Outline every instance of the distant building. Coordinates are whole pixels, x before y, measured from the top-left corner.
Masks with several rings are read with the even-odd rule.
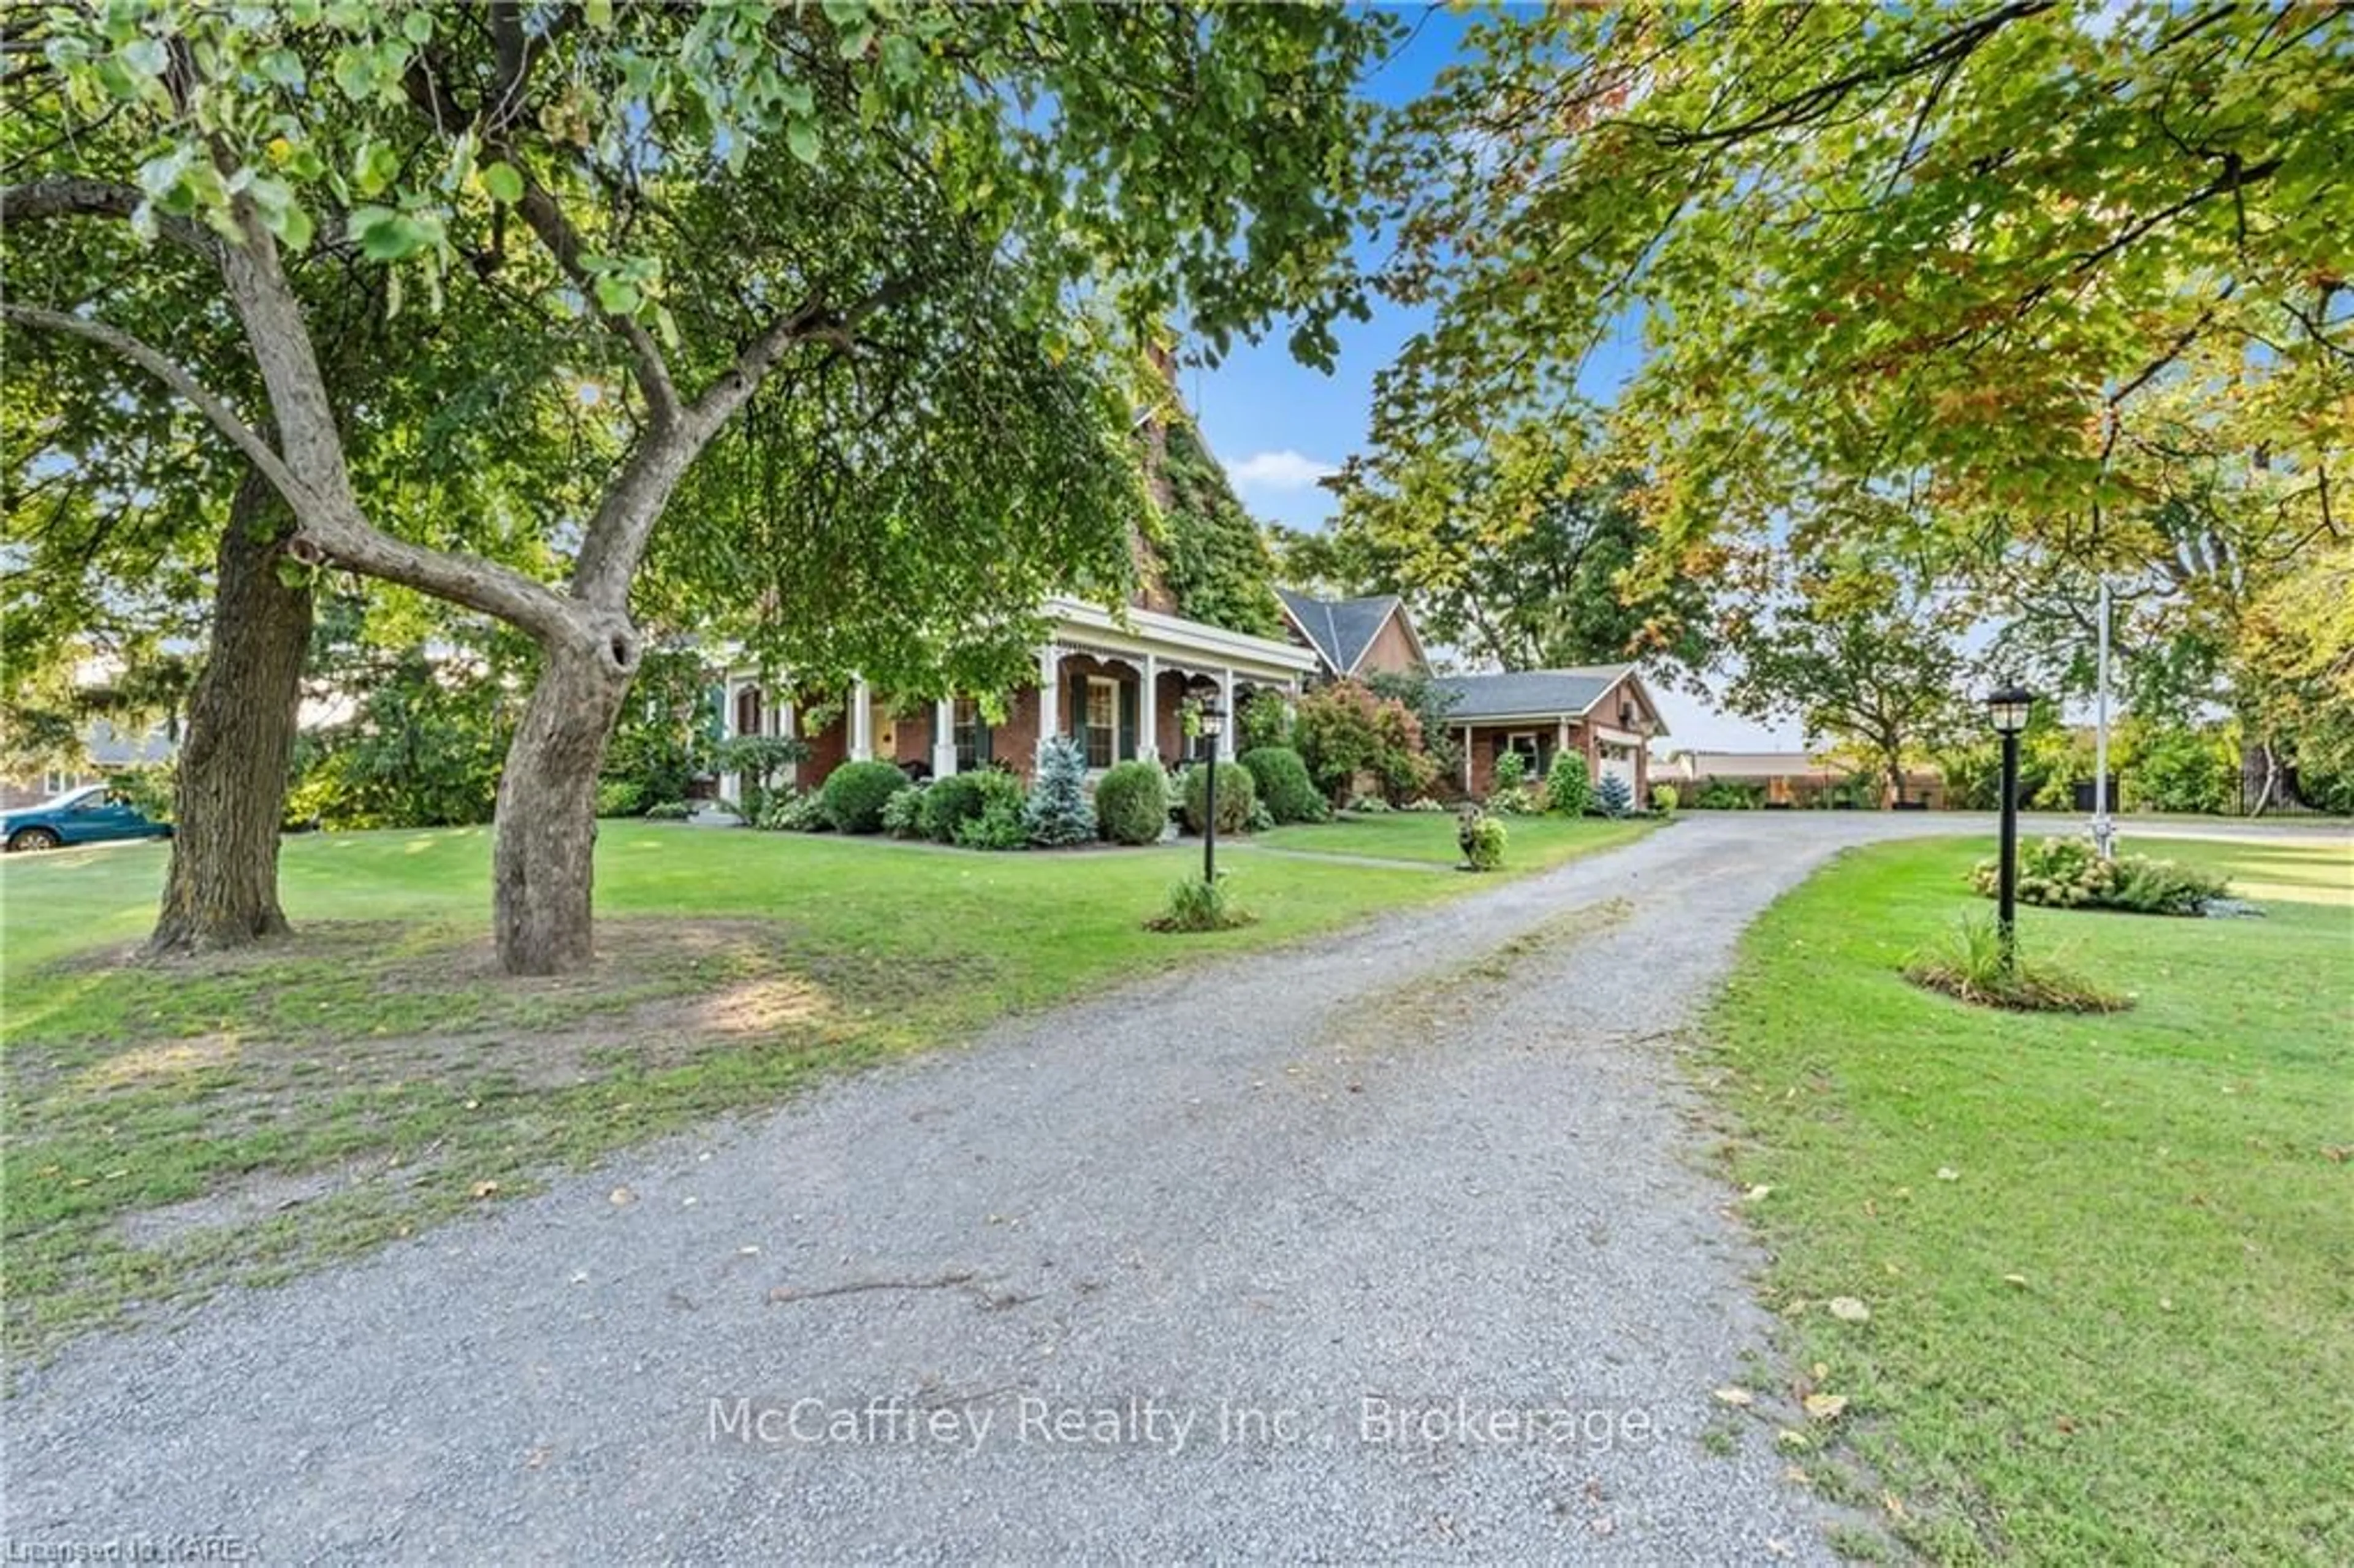
[[[0,810],[11,810],[46,800],[67,790],[99,782],[126,768],[168,763],[176,753],[176,738],[168,729],[157,727],[132,736],[120,733],[103,718],[92,720],[84,732],[84,765],[69,768],[50,768],[39,774],[0,779]]]
[[[1729,785],[1754,795],[1759,805],[1799,809],[1829,805],[1835,797],[1867,801],[1884,808],[1895,800],[1884,779],[1805,751],[1731,752],[1688,750],[1676,752],[1656,776],[1659,781],[1675,783],[1689,806],[1712,783]],[[1934,767],[1917,767],[1905,770],[1903,800],[1933,810],[1944,807],[1946,793],[1943,777]]]

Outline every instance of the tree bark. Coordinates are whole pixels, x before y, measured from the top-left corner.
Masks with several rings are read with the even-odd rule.
[[[510,975],[549,975],[586,969],[593,959],[592,891],[598,777],[605,749],[639,662],[639,639],[620,617],[595,624],[586,614],[578,633],[544,642],[544,664],[508,752],[497,795],[494,862],[494,927],[500,965]]]
[[[192,695],[175,781],[175,825],[165,888],[148,950],[154,955],[237,947],[289,931],[276,888],[280,834],[289,781],[303,665],[313,627],[311,591],[283,585],[275,569],[294,520],[267,479],[249,469],[236,491],[217,555],[212,642]]]

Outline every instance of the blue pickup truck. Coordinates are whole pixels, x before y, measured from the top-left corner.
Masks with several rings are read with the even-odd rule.
[[[61,846],[133,839],[169,838],[172,832],[170,825],[149,819],[116,791],[101,783],[67,791],[43,802],[0,814],[0,843],[10,853],[54,849]]]

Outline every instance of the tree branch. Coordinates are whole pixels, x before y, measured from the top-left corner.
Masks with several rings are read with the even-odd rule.
[[[26,326],[80,337],[105,347],[145,369],[189,401],[264,474],[297,511],[316,500],[270,444],[218,397],[207,389],[192,373],[140,338],[97,319],[11,302],[0,302],[0,316]]]
[[[134,187],[95,179],[71,176],[53,176],[0,187],[0,224],[48,219],[63,217],[99,217],[127,220],[144,198]],[[158,232],[209,262],[217,262],[220,243],[211,233],[187,219],[154,213]]]

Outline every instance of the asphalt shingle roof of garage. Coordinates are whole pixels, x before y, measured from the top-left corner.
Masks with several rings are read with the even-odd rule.
[[[1456,699],[1447,716],[1453,721],[1582,715],[1630,672],[1630,666],[1616,665],[1433,678],[1432,687],[1453,694]]]

